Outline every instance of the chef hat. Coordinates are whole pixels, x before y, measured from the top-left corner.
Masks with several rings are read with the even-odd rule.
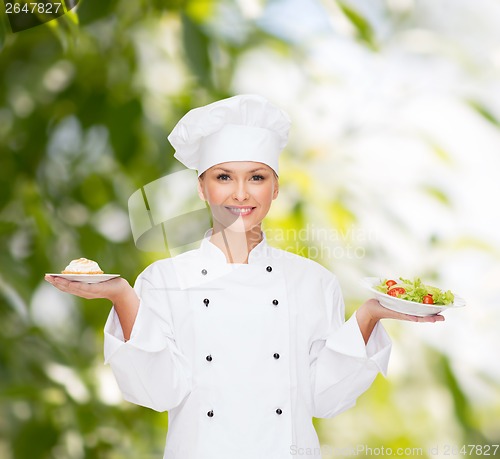
[[[177,152],[173,155],[188,168],[198,170],[198,177],[211,166],[225,162],[236,161],[252,161],[259,162],[269,165],[278,175],[278,156],[286,145],[291,122],[287,114],[260,95],[238,95],[189,111],[175,126],[168,139]]]

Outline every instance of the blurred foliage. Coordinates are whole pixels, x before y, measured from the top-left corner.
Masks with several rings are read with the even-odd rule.
[[[376,50],[378,46],[375,39],[375,35],[369,21],[362,16],[358,11],[349,4],[351,2],[339,1],[338,0],[338,4],[342,11],[350,21],[355,28],[358,39],[365,44],[374,50]]]
[[[173,165],[172,150],[165,137],[179,118],[191,108],[231,95],[229,89],[237,57],[251,47],[268,46],[282,53],[293,53],[293,46],[260,29],[255,22],[247,21],[248,30],[237,39],[221,34],[209,23],[213,13],[226,2],[211,0],[96,1],[82,0],[78,7],[61,18],[20,33],[12,34],[2,9],[0,19],[0,242],[0,324],[0,458],[7,459],[145,458],[162,456],[168,416],[118,401],[114,394],[108,395],[110,370],[102,365],[102,328],[111,304],[103,300],[72,300],[43,283],[44,272],[60,272],[70,259],[83,256],[100,261],[105,272],[119,272],[132,283],[140,271],[163,254],[138,252],[128,229],[127,206],[129,196],[140,187],[166,174]],[[436,365],[443,369],[429,384],[450,389],[463,438],[480,439],[467,401],[445,361]],[[312,185],[301,171],[291,169],[283,185],[298,187],[300,198],[288,214],[268,222],[272,226],[295,229],[305,226],[304,202],[310,198]],[[331,225],[344,232],[356,219],[342,195],[319,202]],[[369,21],[345,2],[337,2],[359,37],[372,51],[377,48]],[[391,410],[389,382],[378,379],[371,397],[363,398],[362,405],[372,414]],[[410,433],[391,436],[373,432],[365,437],[372,444],[412,445],[419,440]],[[160,82],[143,62],[169,65],[171,78]],[[438,189],[428,187],[425,191],[444,203],[447,197]],[[323,438],[333,438],[326,431],[327,422],[314,420]],[[490,122],[498,123],[484,107],[474,106]]]
[[[235,45],[211,36],[204,26],[205,19],[211,15],[215,2],[146,1],[130,2],[122,0],[99,2],[84,0],[73,12],[47,24],[12,35],[2,10],[0,25],[0,189],[0,241],[0,294],[0,455],[1,459],[162,457],[168,417],[130,404],[111,402],[102,393],[109,381],[101,381],[102,366],[102,328],[111,304],[105,300],[77,301],[78,309],[60,292],[48,294],[42,273],[61,271],[70,259],[83,256],[100,261],[106,272],[119,272],[132,283],[142,269],[163,254],[138,252],[128,231],[127,199],[136,189],[168,173],[174,158],[166,137],[177,120],[192,107],[231,95],[225,90],[231,68],[215,69],[211,57],[214,46],[231,56],[239,51]],[[139,34],[156,29],[162,21],[167,21],[180,45],[179,55],[164,56],[184,74],[180,90],[164,97],[168,116],[154,119],[148,110],[141,72]],[[103,232],[97,216],[102,211],[107,219],[116,219],[116,226]],[[61,314],[68,319],[69,332],[62,323],[39,315]],[[33,299],[38,293],[46,307],[37,313]]]

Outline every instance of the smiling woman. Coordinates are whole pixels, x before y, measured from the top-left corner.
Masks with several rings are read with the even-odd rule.
[[[249,252],[261,239],[261,222],[267,214],[271,206],[272,201],[278,197],[279,185],[277,175],[268,165],[249,161],[236,161],[223,163],[210,168],[200,176],[198,190],[200,198],[208,202],[213,216],[213,234],[211,241],[221,249],[232,263],[239,262],[245,263]],[[235,258],[234,253],[238,253],[240,258]],[[243,237],[239,237],[240,233],[245,233]],[[227,242],[228,236],[232,240]]]
[[[169,411],[169,425],[165,453],[167,459],[291,458],[299,451],[312,451],[311,458],[319,459],[322,451],[311,417],[331,418],[353,406],[358,396],[367,390],[379,372],[386,373],[392,343],[380,322],[383,317],[422,322],[444,320],[440,315],[420,318],[385,309],[373,298],[362,304],[349,320],[345,321],[342,293],[336,276],[318,263],[268,245],[261,225],[278,193],[278,157],[286,144],[290,123],[287,115],[260,96],[244,95],[220,101],[191,111],[180,120],[169,137],[176,150],[175,157],[188,167],[198,171],[198,194],[212,209],[213,223],[198,249],[155,262],[139,275],[133,288],[122,278],[91,286],[59,279],[47,279],[61,290],[88,298],[103,297],[114,302],[105,327],[105,357],[126,400],[159,411]]]

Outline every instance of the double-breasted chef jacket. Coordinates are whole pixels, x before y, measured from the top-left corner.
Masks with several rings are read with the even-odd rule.
[[[125,342],[117,315],[112,308],[105,326],[105,361],[110,365],[125,399],[133,403],[170,414],[164,459],[289,459],[295,457],[320,458],[320,444],[311,417],[330,418],[355,405],[356,398],[369,387],[379,371],[386,374],[392,341],[378,322],[366,346],[354,315],[345,322],[343,299],[337,278],[328,270],[312,260],[269,246],[265,238],[250,251],[247,264],[230,264],[221,250],[209,240],[212,230],[208,230],[199,248],[171,258],[154,262],[139,275],[134,287],[140,299],[139,311],[129,340]]]

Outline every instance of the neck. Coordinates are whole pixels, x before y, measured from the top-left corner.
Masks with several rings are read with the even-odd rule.
[[[236,232],[225,228],[217,227],[214,221],[214,228],[210,241],[220,249],[225,255],[228,263],[248,263],[248,257],[251,250],[262,241],[261,226],[260,224],[245,232]]]

